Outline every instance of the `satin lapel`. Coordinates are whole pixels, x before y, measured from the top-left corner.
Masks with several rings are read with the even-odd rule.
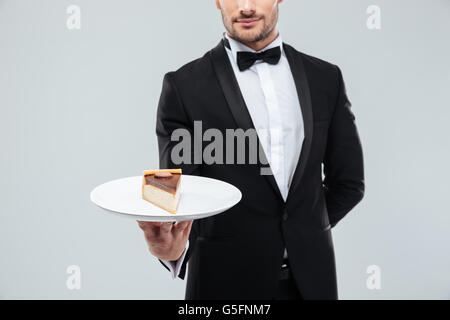
[[[251,129],[255,130],[255,128],[239,86],[222,40],[221,40],[219,44],[209,52],[211,57],[218,81],[222,89],[228,105],[238,128],[240,128],[244,130]],[[273,175],[265,175],[266,178],[276,194],[282,199],[282,196],[275,179]],[[246,150],[248,150],[248,143],[246,138]],[[262,149],[258,138],[258,147]],[[267,160],[267,156],[264,153],[264,155]]]
[[[304,125],[304,140],[299,158],[291,184],[286,202],[288,202],[293,196],[303,174],[310,151],[313,132],[313,124],[312,105],[309,85],[303,61],[300,55],[290,46],[284,43],[283,42],[284,49],[292,72],[300,102]]]

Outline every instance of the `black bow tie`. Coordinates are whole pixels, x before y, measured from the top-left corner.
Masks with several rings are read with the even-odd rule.
[[[243,71],[249,68],[258,60],[262,60],[267,63],[275,65],[279,62],[281,55],[281,50],[279,46],[272,48],[258,53],[254,52],[241,51],[237,52],[237,63],[240,71]],[[229,44],[228,39],[224,39],[224,43],[226,47],[230,48]]]

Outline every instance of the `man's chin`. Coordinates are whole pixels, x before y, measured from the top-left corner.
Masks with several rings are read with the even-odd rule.
[[[239,28],[241,29],[237,30],[236,35],[237,37],[240,41],[249,43],[258,41],[258,40],[260,37],[260,31],[255,29],[256,30],[250,29],[245,29]]]

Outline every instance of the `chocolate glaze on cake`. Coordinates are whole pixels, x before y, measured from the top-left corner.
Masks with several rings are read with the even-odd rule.
[[[167,177],[156,177],[155,174],[151,174],[145,175],[145,180],[147,185],[151,185],[164,190],[173,194],[175,194],[180,180],[181,174],[179,173],[172,173],[171,176]]]

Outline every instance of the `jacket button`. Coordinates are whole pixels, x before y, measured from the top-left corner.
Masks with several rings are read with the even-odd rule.
[[[288,219],[288,215],[287,210],[284,210],[284,212],[282,216],[283,221],[286,221]]]

